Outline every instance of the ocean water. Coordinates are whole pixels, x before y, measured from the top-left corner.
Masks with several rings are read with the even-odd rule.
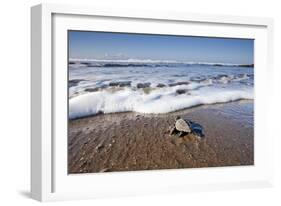
[[[181,62],[168,61],[136,60],[116,60],[114,61],[74,61],[69,63],[69,118],[73,119],[101,113],[110,113],[132,111],[142,113],[152,113],[154,114],[171,112],[199,105],[222,103],[245,99],[254,99],[254,68],[250,65],[243,65]]]

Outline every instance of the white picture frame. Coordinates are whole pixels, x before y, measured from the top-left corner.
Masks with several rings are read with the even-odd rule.
[[[50,4],[41,4],[31,8],[31,76],[32,81],[31,90],[32,97],[31,103],[31,197],[37,200],[44,201],[79,199],[127,195],[200,191],[208,191],[216,189],[232,189],[258,187],[269,187],[273,185],[273,134],[267,120],[267,109],[271,105],[269,93],[273,74],[273,19],[266,18],[178,13],[139,11],[64,5]],[[201,35],[219,37],[250,37],[256,39],[255,54],[255,166],[192,169],[147,171],[78,175],[72,176],[67,174],[65,161],[67,154],[65,131],[65,115],[66,107],[64,100],[67,81],[64,68],[65,64],[67,42],[63,40],[66,30],[74,28],[84,30],[100,30],[126,32],[134,31],[141,33],[178,34]],[[153,29],[153,24],[159,24],[164,25],[157,31]],[[131,28],[131,24],[138,24],[137,28]],[[115,21],[121,22],[117,29]],[[188,24],[192,29],[186,30]],[[174,30],[168,30],[167,25]]]

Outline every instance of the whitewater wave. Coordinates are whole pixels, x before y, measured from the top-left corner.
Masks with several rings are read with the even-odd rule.
[[[70,99],[69,102],[69,119],[74,119],[97,114],[100,113],[135,112],[142,113],[149,113],[154,114],[167,113],[200,105],[222,103],[245,99],[253,99],[253,90],[249,88],[245,89],[233,89],[227,90],[218,88],[214,89],[215,88],[210,89],[207,87],[197,90],[191,90],[186,93],[182,94],[177,93],[178,89],[190,89],[187,84],[182,86],[180,86],[169,88],[161,88],[154,90],[147,94],[142,90],[134,90],[130,88],[125,88],[119,91],[112,93],[106,90],[83,94]],[[195,87],[191,89],[197,89]]]
[[[199,105],[206,104],[222,103],[244,99],[253,99],[254,75],[254,71],[252,67],[246,68],[231,64],[224,64],[225,66],[212,66],[220,63],[183,62],[164,60],[140,60],[136,59],[118,60],[105,60],[71,59],[73,69],[69,69],[69,118],[73,119],[101,113],[131,112],[148,113],[167,113]],[[93,64],[107,65],[106,68],[92,67]],[[133,65],[154,65],[151,67],[136,67]],[[161,67],[154,66],[162,64],[172,65],[173,66]],[[125,66],[116,68],[120,63]]]

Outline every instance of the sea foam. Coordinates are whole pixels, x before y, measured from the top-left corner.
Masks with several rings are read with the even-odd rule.
[[[241,99],[253,99],[254,79],[254,71],[253,67],[240,67],[232,64],[183,62],[164,60],[139,60],[135,59],[123,60],[103,60],[71,59],[69,70],[69,82],[77,82],[74,84],[69,84],[69,119],[79,118],[100,113],[132,112],[147,113],[167,113],[199,105],[206,104],[224,103]]]
[[[186,94],[177,95],[176,89],[187,89],[188,85],[184,85],[170,88],[160,88],[151,92],[148,94],[144,93],[143,90],[134,90],[130,88],[126,88],[122,90],[113,93],[106,90],[99,91],[97,92],[87,93],[74,97],[69,100],[69,118],[72,119],[93,115],[100,113],[132,112],[147,113],[151,113],[156,114],[173,112],[179,110],[188,108],[199,105],[207,104],[222,103],[244,99],[252,99],[254,98],[252,89],[231,89],[227,90],[218,88],[216,89],[208,89],[208,87],[204,87],[203,89],[196,90],[192,90]],[[197,84],[198,88],[203,85]],[[197,88],[193,84],[193,89]]]

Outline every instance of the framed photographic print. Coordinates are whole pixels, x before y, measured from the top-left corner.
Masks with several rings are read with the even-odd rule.
[[[89,198],[126,195],[187,191],[198,191],[252,187],[264,187],[272,185],[272,144],[273,136],[267,118],[267,110],[270,106],[269,95],[272,73],[272,20],[267,18],[202,15],[179,13],[154,13],[143,11],[127,11],[47,4],[32,7],[32,29],[31,33],[32,47],[32,110],[31,193],[33,198],[42,201]]]

